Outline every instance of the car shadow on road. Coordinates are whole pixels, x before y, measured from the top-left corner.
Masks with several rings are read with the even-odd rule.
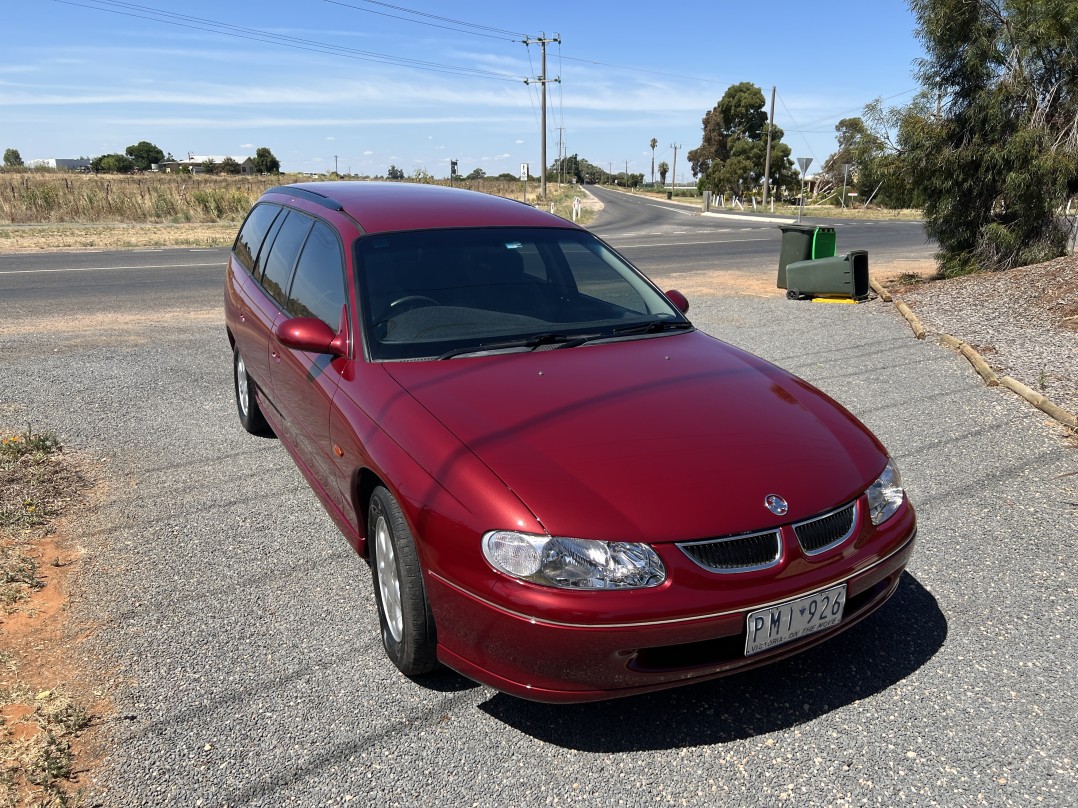
[[[591,752],[624,752],[669,749],[734,741],[790,728],[883,691],[915,672],[941,648],[947,636],[947,622],[934,597],[907,572],[892,598],[878,612],[828,642],[786,660],[748,672],[652,694],[581,705],[559,706],[528,702],[498,693],[478,707],[506,724],[541,741],[576,750]]]

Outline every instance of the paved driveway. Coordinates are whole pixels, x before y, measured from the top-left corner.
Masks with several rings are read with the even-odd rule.
[[[898,594],[881,612],[827,644],[770,668],[706,684],[633,699],[570,708],[519,702],[446,672],[424,687],[401,677],[382,655],[368,571],[335,530],[281,446],[241,431],[232,402],[230,357],[216,298],[199,296],[159,317],[150,298],[144,309],[44,321],[12,312],[0,339],[0,420],[60,431],[66,442],[107,461],[108,498],[85,533],[84,590],[73,606],[101,627],[79,650],[96,668],[120,716],[111,724],[115,743],[90,802],[107,805],[690,805],[751,804],[1073,805],[1078,798],[1075,601],[1078,500],[1075,454],[1041,415],[1008,393],[985,389],[964,360],[931,343],[915,341],[904,322],[885,305],[829,306],[745,297],[695,298],[690,314],[700,327],[790,368],[848,405],[892,448],[920,514],[919,546]]]

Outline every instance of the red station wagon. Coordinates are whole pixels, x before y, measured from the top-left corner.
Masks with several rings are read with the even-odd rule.
[[[697,682],[777,660],[820,642],[869,615],[894,592],[914,546],[915,516],[887,450],[856,418],[820,391],[768,362],[694,329],[682,294],[662,291],[589,231],[515,201],[429,185],[332,182],[273,187],[254,205],[237,237],[227,266],[225,307],[240,422],[250,433],[275,433],[353,548],[370,562],[385,650],[402,673],[417,677],[443,664],[474,680],[522,698],[556,703],[598,700]]]

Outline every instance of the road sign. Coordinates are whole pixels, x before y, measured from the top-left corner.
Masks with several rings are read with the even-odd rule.
[[[527,181],[529,173],[529,167],[528,163],[520,163],[520,177],[522,181]]]

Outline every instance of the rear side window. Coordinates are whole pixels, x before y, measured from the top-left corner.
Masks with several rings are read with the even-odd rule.
[[[303,248],[292,284],[286,309],[294,316],[317,317],[336,331],[339,325],[342,308],[346,302],[343,269],[343,256],[340,244],[333,230],[323,222],[318,221],[314,225]]]
[[[264,240],[275,218],[281,210],[278,206],[269,204],[259,204],[252,210],[237,236],[233,249],[234,254],[241,264],[250,272],[254,272],[255,265]]]
[[[270,249],[268,258],[264,259],[265,270],[262,280],[263,287],[282,307],[286,306],[288,296],[287,292],[292,271],[305,240],[314,220],[295,211],[287,211],[287,217],[279,229]]]

